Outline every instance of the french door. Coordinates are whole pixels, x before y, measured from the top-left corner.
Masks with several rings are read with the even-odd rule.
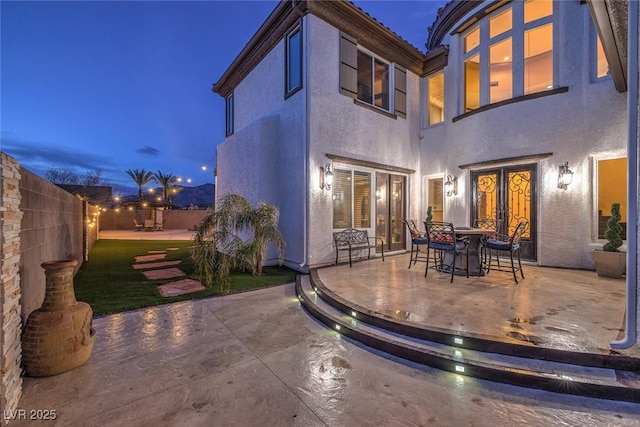
[[[529,227],[523,236],[520,249],[522,258],[535,261],[537,257],[536,244],[536,187],[537,165],[523,165],[471,172],[472,190],[472,201],[471,224],[477,218],[492,218],[501,220],[501,228],[498,233],[510,235],[520,221],[525,220],[529,221]]]
[[[406,191],[406,176],[377,172],[376,175],[376,237],[383,239],[386,250],[399,250],[405,248],[405,227],[402,221],[405,217]]]

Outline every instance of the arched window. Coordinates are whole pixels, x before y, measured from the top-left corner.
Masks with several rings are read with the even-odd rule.
[[[469,112],[481,106],[528,94],[554,89],[554,55],[553,2],[549,0],[527,0],[523,2],[514,2],[492,14],[467,30],[461,37],[463,69],[463,112]]]

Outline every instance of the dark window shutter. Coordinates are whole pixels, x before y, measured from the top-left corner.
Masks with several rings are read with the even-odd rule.
[[[340,73],[339,77],[340,93],[353,98],[357,98],[357,40],[343,33],[340,33]]]
[[[394,101],[395,107],[395,114],[403,118],[406,118],[407,105],[406,92],[407,92],[406,88],[407,80],[406,73],[406,69],[403,68],[396,64],[395,65],[395,97]]]

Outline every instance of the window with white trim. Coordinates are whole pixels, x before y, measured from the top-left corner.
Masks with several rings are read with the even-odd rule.
[[[371,54],[359,49],[357,61],[357,99],[363,102],[370,104],[388,111],[390,110],[390,67],[388,63]]]
[[[607,227],[607,221],[611,214],[610,211],[613,203],[620,203],[621,224],[626,231],[627,199],[627,157],[622,158],[616,158],[598,159],[596,163],[597,175],[597,214],[598,222],[597,226],[599,239],[604,239],[604,233]],[[626,240],[626,235],[623,234],[621,239]]]
[[[463,78],[462,103],[464,112],[469,112],[482,106],[524,95],[554,89],[554,49],[553,2],[549,0],[527,0],[523,2],[513,2],[499,10],[466,31],[461,38],[463,56],[462,57]]]
[[[232,93],[225,98],[225,110],[226,136],[231,136],[234,132],[234,94]]]
[[[592,62],[592,79],[596,80],[604,78],[610,75],[609,65],[606,57],[601,39],[596,29],[595,25],[591,25],[591,35],[592,33],[591,42]]]
[[[350,227],[363,229],[371,227],[371,173],[360,171],[340,169],[334,169],[333,198],[333,229],[342,229]]]
[[[301,27],[299,25],[286,36],[285,65],[285,95],[288,96],[294,93],[302,87],[302,38]]]
[[[386,61],[358,44],[357,40],[345,33],[340,32],[340,39],[339,90],[341,94],[354,99],[354,103],[361,106],[372,106],[371,110],[384,114],[389,113],[396,118],[406,118],[407,110],[407,70],[401,64]]]
[[[428,77],[427,80],[426,90],[428,125],[432,125],[444,122],[444,104],[445,100],[444,93],[444,72],[439,72]]]

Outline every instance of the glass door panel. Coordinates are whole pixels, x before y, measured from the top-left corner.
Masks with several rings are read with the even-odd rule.
[[[390,210],[391,214],[390,249],[404,249],[405,233],[405,227],[402,221],[405,217],[404,208],[404,184],[405,178],[401,176],[391,175],[390,179],[391,189],[391,199]]]
[[[405,248],[405,232],[404,225],[402,221],[405,217],[405,199],[406,177],[377,172],[376,175],[376,237],[384,239],[386,250],[397,250]]]
[[[386,243],[390,242],[387,236],[387,226],[389,222],[389,216],[387,207],[388,199],[387,195],[388,191],[388,185],[389,175],[384,173],[376,173],[376,237],[381,239]]]

